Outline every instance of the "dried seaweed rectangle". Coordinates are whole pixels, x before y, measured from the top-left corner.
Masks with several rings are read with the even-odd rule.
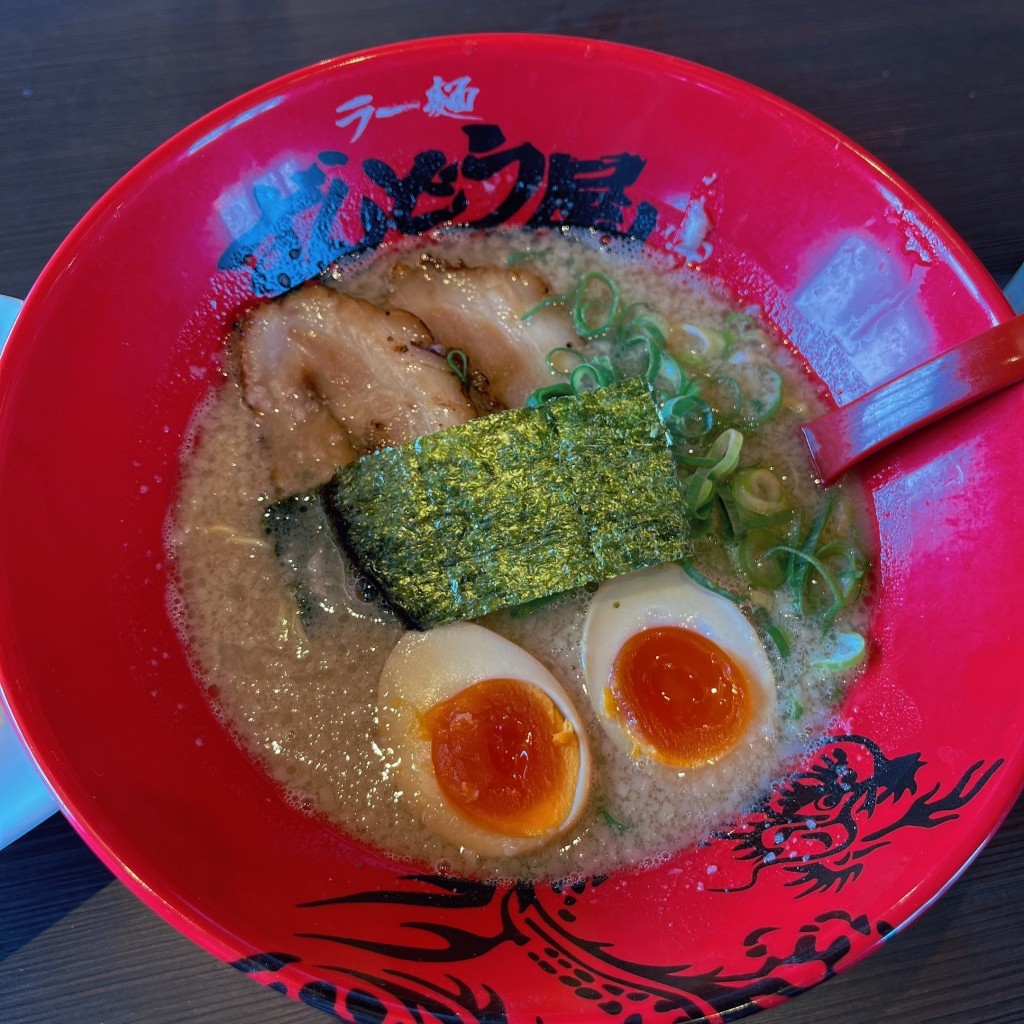
[[[474,617],[687,554],[687,522],[667,438],[647,383],[638,378],[579,396],[557,399],[541,407],[497,413],[419,439],[407,445],[374,453],[339,471],[325,492],[326,504],[341,540],[395,608],[420,627]]]

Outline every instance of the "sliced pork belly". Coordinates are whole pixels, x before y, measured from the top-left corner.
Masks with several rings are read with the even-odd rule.
[[[328,480],[335,469],[375,449],[404,443],[427,433],[468,421],[477,414],[459,379],[442,356],[428,348],[434,341],[422,322],[404,310],[387,310],[316,283],[253,310],[242,325],[238,345],[245,402],[258,414],[261,432],[270,454],[272,480],[279,496],[312,488]]]
[[[530,271],[500,267],[473,267],[451,264],[424,253],[416,263],[397,263],[391,272],[389,287],[391,304],[411,312],[424,322],[437,342],[446,349],[460,349],[468,355],[470,368],[487,376],[489,394],[508,407],[521,406],[532,391],[557,380],[546,361],[553,348],[580,344],[579,340],[562,311],[546,307],[524,320],[522,315],[540,304],[549,293],[545,283]]]

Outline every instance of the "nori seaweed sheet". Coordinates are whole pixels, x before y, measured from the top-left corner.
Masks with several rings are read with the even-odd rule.
[[[656,564],[683,559],[689,554],[688,523],[668,439],[647,381],[635,377],[597,390],[551,401],[538,408],[497,413],[420,438],[409,444],[372,453],[339,470],[324,490],[324,502],[339,537],[366,575],[379,586],[388,604],[419,628],[475,617]]]
[[[318,489],[287,497],[269,506],[264,513],[264,528],[273,546],[278,562],[285,571],[288,584],[294,595],[302,625],[307,630],[315,626],[325,606],[333,603],[331,589],[341,585],[345,575],[342,553],[335,546],[334,531]]]

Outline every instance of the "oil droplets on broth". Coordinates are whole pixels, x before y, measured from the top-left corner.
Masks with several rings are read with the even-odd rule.
[[[784,659],[765,645],[742,613],[670,565],[565,595],[529,612],[508,611],[424,633],[412,633],[368,598],[350,562],[326,536],[311,538],[306,563],[318,614],[305,620],[264,529],[263,513],[275,494],[260,430],[237,377],[229,376],[197,413],[183,462],[183,482],[166,534],[178,576],[169,600],[196,669],[226,726],[302,808],[323,817],[352,838],[388,855],[423,867],[493,878],[560,877],[656,863],[742,813],[827,722],[837,680],[813,669],[825,655],[820,625],[786,617],[794,653]],[[618,653],[638,632],[676,628],[694,630],[737,666],[741,697],[734,725],[695,755],[665,756],[614,677]],[[736,314],[718,296],[627,251],[619,253],[554,234],[441,235],[428,245],[432,258],[497,269],[529,252],[529,267],[554,293],[567,292],[585,271],[605,270],[633,301],[649,303],[672,325],[697,325],[713,336]],[[486,817],[503,815],[466,796],[449,751],[494,732],[487,689],[519,702],[523,718],[551,737],[538,790],[523,786],[511,799],[520,809],[501,825]],[[406,251],[383,253],[328,283],[363,301],[386,304],[392,266],[417,258]],[[789,447],[786,429],[769,423],[750,444],[760,462],[803,466],[804,454]],[[792,415],[805,415],[814,399],[799,367],[783,368],[787,389],[800,389]],[[703,553],[722,587],[735,572],[712,551]],[[778,348],[751,323],[744,340],[754,351]],[[478,728],[472,741],[450,739],[457,719]],[[786,484],[811,494],[816,484],[790,472]],[[446,703],[478,683],[467,708]]]

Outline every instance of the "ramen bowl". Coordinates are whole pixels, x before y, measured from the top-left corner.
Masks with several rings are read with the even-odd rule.
[[[120,181],[75,228],[30,293],[0,363],[0,673],[11,714],[68,818],[105,863],[147,904],[211,953],[262,982],[347,1019],[406,1020],[623,1021],[727,1019],[780,1002],[850,966],[915,917],[949,885],[996,828],[1022,786],[1024,691],[1007,685],[1024,655],[1012,598],[1019,590],[1018,537],[1024,524],[1024,473],[1008,425],[1021,422],[1022,393],[1012,389],[906,442],[861,470],[878,542],[869,662],[814,746],[754,812],[655,866],[561,880],[496,884],[390,861],[297,805],[231,737],[205,693],[170,612],[166,524],[181,480],[181,451],[196,409],[220,383],[225,333],[250,308],[316,276],[332,263],[443,225],[573,227],[631,239],[720,285],[788,340],[838,404],[1009,315],[1007,303],[973,255],[921,198],[849,140],[783,101],[717,72],[662,55],[591,41],[547,37],[485,36],[418,41],[345,57],[302,70],[233,101],[173,138]]]

